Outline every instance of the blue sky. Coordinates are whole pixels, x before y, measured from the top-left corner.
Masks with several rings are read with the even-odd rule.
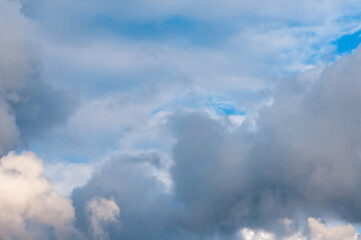
[[[43,239],[68,239],[56,234],[65,226],[74,239],[144,239],[143,233],[150,235],[149,239],[249,239],[265,231],[272,235],[263,239],[312,239],[319,233],[326,239],[331,234],[360,237],[349,223],[357,227],[361,220],[347,207],[358,192],[354,186],[358,179],[356,173],[347,175],[359,157],[358,138],[352,132],[358,132],[355,113],[358,100],[358,46],[361,42],[361,5],[357,0],[314,1],[218,0],[180,1],[144,0],[124,1],[16,0],[0,0],[0,88],[0,153],[4,162],[14,160],[14,170],[31,177],[34,186],[43,181],[15,164],[25,158],[53,184],[42,188],[46,192],[53,191],[67,212],[63,226],[41,218],[42,212],[29,217],[35,223],[26,223],[23,209],[17,211],[21,231],[0,227],[0,238],[17,239],[40,232]],[[304,190],[296,183],[310,179]],[[152,222],[151,214],[160,215],[157,225]],[[281,177],[274,173],[274,169],[284,169]],[[278,195],[278,191],[288,197],[289,203]],[[328,229],[335,221],[340,228]],[[323,210],[323,205],[336,209],[332,211]],[[301,196],[305,202],[294,200],[294,196]],[[252,191],[253,202],[245,196]],[[11,178],[5,174],[6,181],[12,186]],[[326,183],[333,183],[336,190],[330,189]],[[325,174],[325,166],[330,166],[330,174]],[[144,231],[137,230],[137,225],[144,225]],[[59,214],[57,209],[50,207],[49,211]],[[161,211],[159,201],[165,205]],[[205,206],[216,209],[210,212]],[[30,150],[34,155],[23,153]]]
[[[361,41],[360,36],[361,32],[360,31],[356,31],[356,32],[342,36],[333,43],[336,45],[336,50],[338,54],[345,54],[350,53],[357,48]]]

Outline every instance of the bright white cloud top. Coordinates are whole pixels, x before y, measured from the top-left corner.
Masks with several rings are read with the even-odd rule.
[[[357,47],[361,40],[361,2],[354,0],[340,1],[226,0],[139,1],[0,0],[0,239],[49,239],[216,240],[350,240],[361,239],[357,230],[361,223],[361,174],[361,79],[361,52]]]

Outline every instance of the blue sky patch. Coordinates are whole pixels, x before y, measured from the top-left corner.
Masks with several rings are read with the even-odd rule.
[[[341,54],[345,53],[349,53],[356,49],[361,42],[361,30],[358,31],[352,34],[346,35],[343,36],[334,42],[335,46],[336,44],[336,49],[337,53]]]
[[[220,97],[210,97],[209,100],[208,104],[217,114],[222,115],[234,116],[235,115],[246,115],[246,112],[235,107],[232,103],[232,102],[227,99]]]

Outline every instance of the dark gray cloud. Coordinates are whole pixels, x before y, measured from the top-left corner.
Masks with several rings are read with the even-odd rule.
[[[0,1],[0,31],[2,36],[0,40],[0,113],[1,117],[0,130],[0,154],[4,153],[11,148],[17,146],[21,146],[33,139],[42,135],[58,124],[64,121],[71,112],[75,105],[73,99],[63,92],[54,88],[44,81],[42,79],[40,71],[41,65],[35,52],[37,48],[32,25],[29,20],[20,13],[21,6],[15,2],[7,1]]]
[[[111,236],[129,239],[172,239],[190,238],[205,239],[217,236],[223,239],[231,238],[238,229],[245,227],[271,229],[280,233],[284,232],[279,226],[279,220],[286,218],[303,221],[308,217],[335,217],[351,223],[360,223],[361,189],[359,185],[361,165],[360,153],[361,147],[361,94],[360,66],[361,56],[359,51],[355,54],[344,57],[324,70],[314,83],[300,79],[283,79],[276,88],[273,106],[261,110],[257,124],[257,131],[249,131],[247,121],[241,128],[231,132],[224,126],[202,113],[188,113],[180,112],[169,118],[169,125],[177,140],[173,148],[173,165],[170,172],[173,183],[173,193],[166,194],[157,179],[146,173],[139,162],[149,162],[157,156],[152,154],[132,157],[127,156],[117,157],[108,162],[100,171],[96,173],[86,186],[75,190],[73,196],[79,227],[86,231],[85,203],[94,196],[113,197],[120,209],[119,219],[122,227],[116,231],[110,227]]]
[[[72,197],[75,208],[77,221],[77,227],[87,234],[89,239],[92,239],[92,231],[86,209],[87,202],[91,199],[98,196],[106,198],[113,198],[120,208],[119,221],[119,225],[107,226],[112,239],[116,238],[123,239],[165,239],[164,236],[167,236],[167,226],[172,223],[168,223],[165,214],[170,208],[171,201],[168,196],[164,193],[162,184],[149,172],[151,167],[155,167],[159,164],[152,164],[159,162],[159,156],[154,153],[148,153],[135,156],[123,155],[114,157],[103,166],[99,171],[94,174],[92,178],[85,187],[79,188],[74,191]]]
[[[72,92],[68,92],[56,89],[50,85],[40,82],[35,90],[27,92],[27,98],[11,105],[16,115],[16,123],[19,129],[22,145],[27,144],[32,140],[36,139],[43,136],[48,133],[49,130],[65,122],[70,114],[73,112],[78,101]]]

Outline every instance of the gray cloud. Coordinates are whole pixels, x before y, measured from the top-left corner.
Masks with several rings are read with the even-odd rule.
[[[291,218],[296,226],[311,217],[335,217],[351,223],[359,223],[360,181],[360,127],[361,119],[360,70],[360,55],[359,51],[354,55],[346,56],[325,70],[314,84],[300,79],[283,79],[276,89],[273,106],[262,109],[259,115],[256,131],[249,131],[247,120],[240,128],[233,131],[203,113],[178,112],[170,118],[168,124],[177,141],[173,148],[173,164],[169,172],[173,188],[169,193],[157,173],[168,171],[157,153],[115,156],[97,171],[85,186],[76,189],[72,196],[76,217],[76,227],[90,239],[107,238],[116,239],[236,239],[240,228],[262,228],[283,236],[289,234],[278,221]],[[50,129],[65,121],[73,108],[68,95],[42,82],[36,55],[30,49],[34,49],[30,22],[20,14],[20,6],[12,2],[0,1],[0,31],[6,36],[0,39],[0,153],[1,155],[16,144],[25,143],[44,134]],[[39,168],[34,175],[27,175],[27,171],[23,171],[21,162],[9,169],[5,167],[2,172],[3,179],[11,179],[3,187],[8,190],[16,175],[24,185],[22,173],[33,182],[43,184],[37,195],[38,199],[33,203],[31,197],[25,196],[21,201],[30,202],[30,206],[15,206],[12,215],[19,219],[19,225],[11,225],[5,215],[0,220],[4,222],[3,238],[11,239],[13,235],[25,236],[34,234],[28,229],[35,229],[44,238],[64,238],[61,233],[64,226],[72,230],[73,210],[68,199],[59,197],[41,175],[41,164],[32,155],[33,165]],[[308,227],[312,234],[329,239],[333,233],[353,238],[356,230],[348,225],[344,228],[327,230],[325,226],[317,220],[311,220]],[[66,214],[59,227],[56,217],[65,210]],[[57,231],[54,236],[48,236],[49,228],[42,225],[48,225]],[[79,117],[79,125],[83,125],[89,115]],[[48,192],[51,203],[45,208],[39,204],[48,203]],[[10,191],[6,197],[13,200]]]
[[[203,239],[212,238],[231,239],[240,228],[261,228],[287,235],[287,231],[280,225],[280,219],[294,219],[296,225],[305,221],[309,216],[325,218],[331,217],[352,223],[359,223],[360,200],[359,173],[361,169],[360,148],[361,100],[360,61],[361,54],[359,50],[355,54],[344,57],[323,71],[319,78],[313,83],[302,78],[282,80],[276,88],[273,106],[263,108],[259,115],[256,131],[249,131],[247,121],[238,129],[231,132],[225,127],[205,114],[180,112],[169,118],[169,125],[178,142],[173,147],[173,164],[170,173],[173,183],[173,193],[166,194],[160,182],[145,170],[144,165],[156,167],[150,163],[156,156],[152,154],[115,157],[93,176],[86,186],[75,190],[73,196],[79,227],[85,231],[88,225],[85,214],[85,203],[97,195],[108,198],[113,197],[120,210],[119,218],[122,223],[122,229],[109,228],[111,235],[128,239],[171,239],[192,238]],[[353,236],[355,230],[346,227],[345,234]]]
[[[132,239],[165,239],[168,225],[165,214],[170,207],[171,202],[168,195],[164,191],[164,185],[153,175],[151,170],[158,167],[152,164],[159,162],[159,156],[153,152],[134,156],[128,155],[123,155],[114,157],[109,161],[97,172],[93,176],[86,186],[74,190],[72,197],[73,203],[75,207],[77,222],[77,227],[87,234],[89,240],[96,236],[91,236],[92,229],[88,228],[91,226],[91,220],[88,215],[87,207],[87,202],[96,197],[113,198],[120,210],[119,217],[120,225],[115,225],[111,223],[107,228],[111,239],[117,238]]]
[[[0,154],[4,153],[11,148],[27,143],[33,138],[39,137],[52,128],[65,120],[72,110],[75,102],[68,95],[44,82],[41,78],[40,67],[37,54],[35,52],[37,48],[35,37],[33,33],[33,26],[28,19],[23,16],[20,12],[21,5],[16,2],[8,1],[0,1],[0,30],[2,37],[0,40],[0,113],[1,117],[0,130]]]

